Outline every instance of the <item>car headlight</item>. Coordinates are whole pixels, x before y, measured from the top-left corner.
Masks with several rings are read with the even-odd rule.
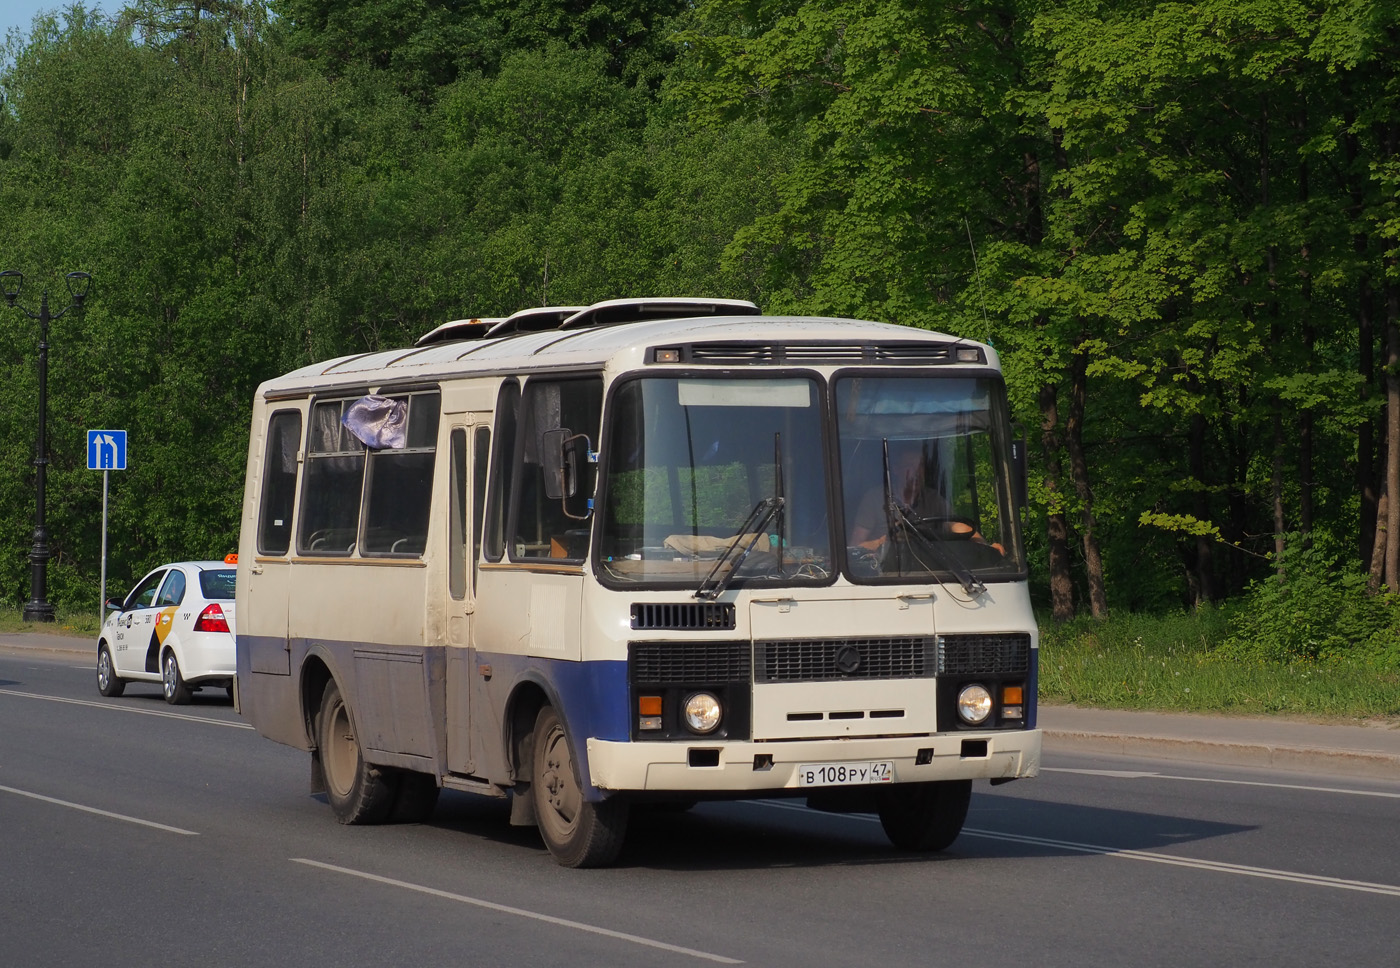
[[[685,699],[683,706],[683,717],[687,727],[696,733],[705,734],[712,732],[718,727],[722,716],[722,706],[717,697],[707,692],[698,692],[692,694]]]
[[[978,725],[986,721],[992,712],[993,704],[992,696],[986,688],[980,684],[970,684],[961,689],[957,698],[958,715],[968,725]]]

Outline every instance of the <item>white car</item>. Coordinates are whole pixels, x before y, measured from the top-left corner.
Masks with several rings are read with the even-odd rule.
[[[164,565],[148,573],[123,600],[111,599],[105,604],[109,612],[99,635],[97,661],[97,683],[101,696],[120,697],[129,681],[161,682],[165,700],[173,705],[189,703],[192,692],[206,685],[226,689],[232,697],[235,672],[235,555],[233,560],[181,562]]]

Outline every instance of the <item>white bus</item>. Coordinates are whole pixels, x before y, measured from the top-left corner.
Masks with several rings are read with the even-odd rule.
[[[1038,773],[1042,735],[1035,727],[1037,642],[1019,521],[1024,475],[1011,435],[999,358],[989,346],[917,329],[846,319],[763,316],[747,301],[621,300],[442,325],[412,349],[356,355],[302,368],[259,386],[254,404],[237,574],[237,706],[263,736],[312,753],[312,781],[343,824],[426,819],[443,788],[509,798],[511,823],[534,826],[563,866],[611,864],[622,845],[630,811],[721,798],[802,797],[817,810],[877,812],[890,841],[903,850],[942,850],[960,833],[974,778],[1001,782]]]

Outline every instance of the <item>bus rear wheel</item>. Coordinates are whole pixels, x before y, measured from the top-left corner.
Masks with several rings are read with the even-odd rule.
[[[533,736],[531,787],[538,829],[550,853],[560,865],[572,868],[607,866],[615,860],[623,845],[628,819],[628,805],[615,799],[591,802],[584,799],[568,737],[557,712],[547,704],[538,713]]]
[[[388,818],[394,806],[398,790],[390,775],[379,768],[364,761],[346,704],[336,683],[333,679],[325,688],[316,721],[316,739],[327,799],[338,821],[344,824],[370,824],[382,822]]]
[[[889,840],[899,849],[918,852],[940,851],[950,846],[960,833],[965,821],[970,799],[971,779],[893,785],[880,789],[877,794],[877,805],[880,821]]]

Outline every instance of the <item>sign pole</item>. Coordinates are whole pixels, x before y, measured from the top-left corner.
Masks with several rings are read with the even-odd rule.
[[[87,430],[88,470],[102,470],[103,478],[100,583],[99,626],[106,618],[106,574],[107,552],[108,508],[110,470],[125,470],[127,465],[127,432],[123,430]]]
[[[105,605],[106,601],[105,586],[107,555],[108,496],[110,470],[103,469],[102,529],[101,536],[100,595],[99,608],[99,627],[105,619],[106,612]]]

